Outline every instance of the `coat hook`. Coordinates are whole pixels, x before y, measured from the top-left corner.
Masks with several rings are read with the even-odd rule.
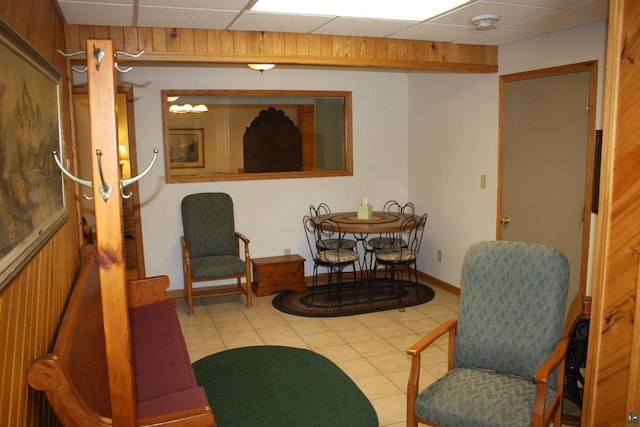
[[[67,58],[69,58],[75,56],[82,55],[86,54],[86,51],[84,50],[75,51],[70,53],[66,53],[59,49],[57,49],[58,53]],[[83,73],[87,71],[87,67],[85,66],[73,65],[75,66],[71,66],[71,70],[81,73]]]
[[[100,149],[97,149],[96,152],[98,168],[101,184],[99,191],[103,198],[105,202],[109,199],[112,193],[112,189],[111,185],[105,183],[104,177],[102,172],[101,159],[102,153]]]
[[[130,53],[128,52],[116,50],[115,52],[116,58],[115,65],[114,63],[114,68],[118,71],[122,73],[126,73],[130,71],[131,71],[132,67],[122,67],[118,65],[117,58],[118,55],[122,55],[135,58],[138,58],[144,54],[144,50],[141,51],[135,54]]]
[[[127,199],[131,197],[133,193],[130,192],[125,194],[123,188],[141,180],[153,167],[157,159],[158,152],[157,148],[152,151],[154,152],[153,157],[150,163],[144,171],[135,177],[128,179],[120,180],[120,191],[123,198]],[[99,191],[105,202],[111,197],[113,190],[110,184],[106,184],[104,178],[102,170],[101,159],[102,153],[100,149],[97,149],[96,152],[99,174],[101,181],[101,185]],[[61,163],[57,156],[57,151],[53,150],[53,155],[55,162],[64,175],[73,181],[89,188],[93,188],[93,183],[90,181],[81,179],[68,172]],[[87,200],[93,200],[93,197],[84,195],[82,196]]]
[[[80,50],[69,53],[63,52],[62,50],[58,49],[57,48],[58,53],[68,58],[69,57],[86,54],[86,51],[84,50]]]
[[[55,162],[64,175],[73,181],[92,189],[92,182],[87,180],[80,179],[73,175],[64,168],[57,156],[57,151],[52,151]],[[92,200],[93,198],[92,196],[88,196],[83,194],[83,197],[87,200]]]
[[[93,55],[96,60],[96,70],[99,70],[101,62],[105,55],[105,51],[100,48],[96,48],[94,44]]]
[[[157,160],[158,150],[156,147],[153,151],[154,152],[153,157],[150,163],[144,171],[135,177],[129,179],[123,180],[121,180],[121,188],[123,188],[132,184],[138,181],[144,177],[152,168]]]
[[[124,193],[123,181],[121,179],[120,185],[120,189],[121,197],[124,199],[128,199],[132,197],[133,193],[133,192]]]

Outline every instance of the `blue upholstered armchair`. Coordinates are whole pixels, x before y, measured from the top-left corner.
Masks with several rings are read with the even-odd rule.
[[[465,256],[462,269],[460,306],[458,317],[445,322],[409,349],[407,353],[413,357],[408,384],[407,403],[407,426],[416,426],[418,421],[432,425],[481,427],[486,426],[547,426],[552,420],[556,426],[561,426],[564,368],[568,339],[562,335],[569,279],[569,267],[566,258],[557,250],[536,244],[502,241],[484,241],[472,245]],[[447,334],[449,339],[449,371],[419,394],[418,390],[421,352],[437,339]]]
[[[235,230],[233,204],[231,197],[224,193],[199,193],[186,196],[182,201],[181,208],[184,234],[181,238],[182,255],[185,291],[185,295],[190,315],[193,314],[193,298],[224,296],[246,294],[248,308],[252,306],[251,266],[248,238]],[[192,282],[218,280],[236,278],[236,284],[211,287],[197,290],[193,288]],[[241,258],[241,241],[245,252]]]

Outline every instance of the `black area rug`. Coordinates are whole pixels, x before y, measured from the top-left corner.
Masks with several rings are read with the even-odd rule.
[[[344,284],[339,294],[334,285],[323,285],[305,292],[283,291],[273,299],[272,305],[280,311],[291,314],[308,317],[333,317],[344,316],[395,309],[418,305],[428,302],[434,298],[434,291],[428,286],[421,284],[416,285],[407,281],[396,281],[396,287],[392,289],[390,279],[378,279],[375,286],[372,300],[370,295],[371,288],[358,283],[351,282]]]
[[[309,350],[280,346],[254,346],[228,350],[213,354],[193,363],[193,367],[198,384],[204,388],[218,427],[337,427],[341,426],[378,427],[378,419],[375,410],[367,398],[352,380],[337,366],[327,358]]]

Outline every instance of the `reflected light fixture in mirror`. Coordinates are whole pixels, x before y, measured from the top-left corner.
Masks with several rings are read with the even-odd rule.
[[[275,64],[269,64],[263,63],[261,64],[247,64],[249,68],[253,70],[262,72],[270,70],[275,67]]]
[[[208,111],[208,107],[203,104],[199,104],[194,106],[191,104],[185,104],[181,105],[175,104],[170,106],[169,111],[172,113],[180,114],[199,113],[203,113]]]

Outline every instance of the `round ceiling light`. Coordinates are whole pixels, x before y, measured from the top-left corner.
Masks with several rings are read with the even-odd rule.
[[[497,14],[483,14],[479,15],[475,15],[470,18],[471,22],[475,25],[477,30],[487,30],[495,28],[495,24],[501,19],[501,15]]]
[[[247,64],[249,68],[253,69],[254,70],[262,72],[267,71],[271,69],[276,65],[274,64],[269,64],[263,63],[261,64]]]

